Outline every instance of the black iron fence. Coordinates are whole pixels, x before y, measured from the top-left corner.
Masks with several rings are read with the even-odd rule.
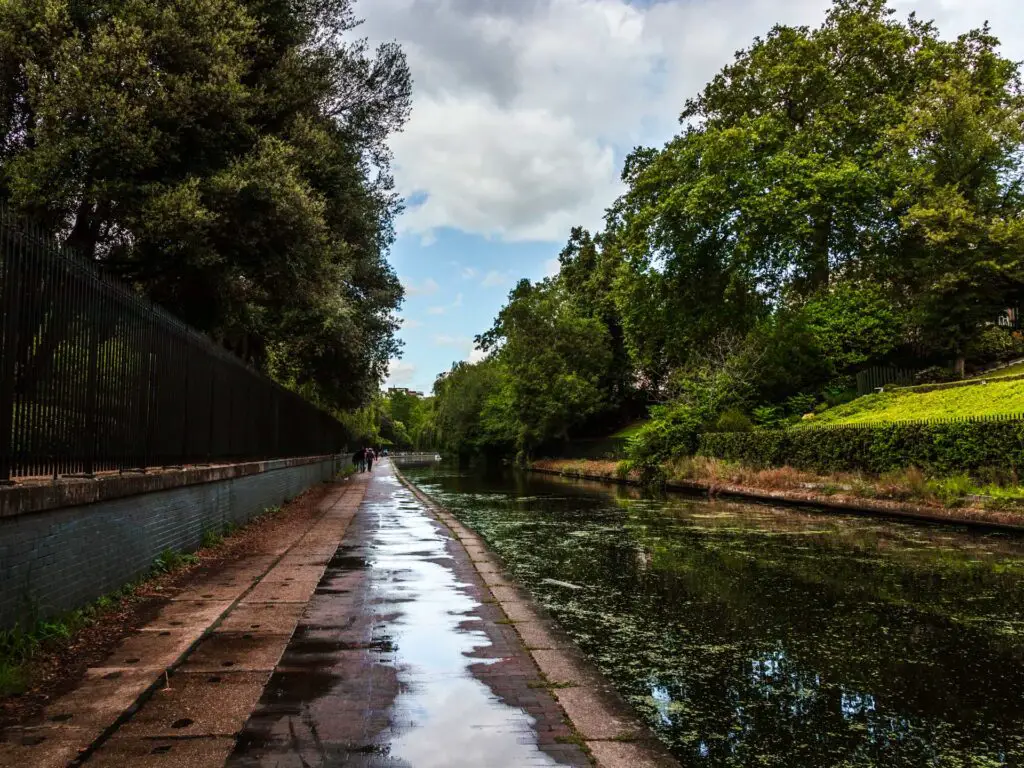
[[[915,383],[914,379],[915,371],[907,369],[886,366],[870,367],[860,372],[856,376],[857,391],[859,395],[869,394],[879,388],[891,385],[902,386],[908,386]]]
[[[14,477],[71,475],[152,467],[326,454],[345,450],[348,433],[338,420],[246,366],[242,361],[119,282],[101,273],[95,266],[62,249],[29,222],[0,209],[0,484]]]

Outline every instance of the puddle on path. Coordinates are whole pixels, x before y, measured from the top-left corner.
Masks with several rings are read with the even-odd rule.
[[[521,708],[505,704],[473,671],[504,663],[484,626],[483,606],[459,575],[471,567],[467,560],[455,560],[452,541],[384,465],[376,472],[361,508],[326,573],[228,763],[233,768],[256,766],[408,766],[412,768],[503,766],[552,766],[562,764],[538,746],[534,718]],[[521,673],[509,681],[513,689],[526,687]]]
[[[372,547],[371,589],[374,603],[389,611],[398,611],[387,624],[395,649],[394,661],[402,689],[393,706],[394,735],[389,744],[389,756],[419,768],[450,767],[558,765],[537,748],[533,734],[534,719],[520,709],[503,704],[469,670],[471,664],[494,663],[497,659],[486,659],[491,642],[473,613],[481,606],[454,572],[448,541],[411,493],[389,475],[375,481],[381,493],[368,502],[366,512],[379,520]],[[467,623],[479,623],[480,629],[466,628]]]

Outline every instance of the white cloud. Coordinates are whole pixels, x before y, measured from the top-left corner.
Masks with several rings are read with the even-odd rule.
[[[460,350],[463,355],[463,359],[469,362],[474,363],[481,361],[487,355],[476,347],[472,338],[457,337],[448,335],[435,335],[433,340],[435,345],[443,347],[452,347]]]
[[[389,373],[384,386],[408,387],[411,384],[416,373],[416,366],[396,358],[390,360],[388,365]]]
[[[432,278],[427,278],[419,285],[415,281],[402,279],[401,281],[407,295],[410,296],[419,296],[417,295],[429,296],[435,294],[440,288],[439,284]]]
[[[461,275],[463,279],[473,279],[479,275],[479,271],[475,268],[471,267],[466,267],[461,270]]]
[[[445,306],[440,305],[428,307],[427,313],[431,315],[445,315],[449,309],[457,309],[463,305],[463,295],[460,291],[456,296],[452,304]]]
[[[410,330],[422,327],[423,323],[419,320],[410,318],[401,318],[401,325],[402,329],[406,330]]]
[[[548,259],[544,264],[544,277],[555,277],[560,271],[560,261],[556,258]]]
[[[480,284],[484,287],[499,287],[509,284],[513,278],[512,272],[501,272],[494,270],[490,270]]]
[[[505,240],[564,241],[572,224],[599,228],[603,211],[621,189],[618,178],[623,154],[638,144],[660,144],[678,130],[677,119],[686,98],[692,96],[742,48],[777,23],[819,25],[831,0],[663,0],[647,3],[610,0],[375,0],[361,4],[357,10],[368,20],[364,31],[374,40],[398,39],[408,54],[415,82],[413,112],[405,131],[394,138],[396,182],[402,195],[424,197],[399,220],[401,229],[426,237],[443,226]],[[1018,0],[892,0],[901,17],[915,9],[921,17],[935,18],[942,34],[952,37],[989,19],[1009,58],[1024,58]]]

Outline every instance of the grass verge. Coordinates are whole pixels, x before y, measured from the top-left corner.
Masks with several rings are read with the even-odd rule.
[[[898,390],[865,396],[825,411],[813,419],[813,424],[864,424],[912,420],[943,419],[965,417],[1006,416],[1024,413],[1024,380],[1001,381],[997,379],[969,386],[921,392]]]
[[[901,502],[943,508],[969,508],[1018,512],[1024,518],[1024,485],[1013,483],[1000,485],[979,483],[965,474],[942,477],[929,476],[914,467],[877,476],[861,473],[816,473],[798,470],[792,467],[758,468],[714,458],[697,456],[678,459],[662,467],[661,481],[667,483],[691,481],[714,487],[728,486],[766,491],[785,491],[797,493]],[[535,462],[532,468],[557,472],[568,477],[604,479],[611,481],[627,479],[639,482],[642,478],[638,472],[628,470],[624,464],[611,461],[565,460],[548,459]]]

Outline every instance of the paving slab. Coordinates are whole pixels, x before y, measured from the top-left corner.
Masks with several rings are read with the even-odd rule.
[[[577,661],[573,654],[565,650],[554,650],[532,649],[531,654],[548,682],[555,684],[568,684],[579,685],[592,679],[592,675]]]
[[[666,755],[659,754],[660,750],[652,745],[622,741],[587,741],[587,746],[591,751],[600,768],[677,768],[678,763]]]
[[[262,671],[270,672],[274,669],[283,652],[291,633],[290,630],[287,634],[216,632],[205,637],[200,644],[179,669],[183,672]]]
[[[158,615],[144,627],[141,631],[151,632],[169,629],[204,629],[212,624],[232,606],[232,600],[185,600],[171,602],[161,609]]]
[[[263,580],[246,595],[242,601],[243,605],[255,603],[297,603],[306,604],[318,584],[317,580],[287,581],[275,578],[270,580]]]
[[[101,663],[96,668],[106,670],[163,670],[176,663],[185,653],[202,635],[203,628],[183,628],[161,629],[150,632],[140,632],[125,639],[117,649]]]
[[[545,623],[537,621],[524,621],[515,624],[515,628],[525,644],[531,651],[556,649],[572,647],[572,642],[552,632]],[[536,653],[533,654],[536,659]]]
[[[154,679],[150,670],[113,670],[89,669],[82,682],[75,690],[60,698],[47,709],[47,721],[56,724],[101,730],[117,720],[127,709],[126,703],[133,703],[153,685]]]
[[[190,739],[182,738],[130,738],[115,736],[97,751],[86,764],[90,768],[127,768],[131,766],[144,766],[148,768],[220,768],[234,746],[235,739],[231,737],[219,737]]]
[[[79,728],[71,726],[48,725],[39,727],[23,728],[9,728],[5,734],[6,741],[0,743],[0,766],[23,766],[27,768],[64,768],[81,754],[91,743],[95,735],[91,728]]]
[[[159,689],[129,721],[120,727],[118,733],[125,737],[191,738],[217,736],[233,736],[239,732],[256,703],[269,676],[269,672],[241,672],[191,673],[178,672],[170,675],[169,689]]]
[[[638,724],[634,721],[618,715],[611,710],[598,692],[586,687],[569,687],[555,690],[555,695],[578,732],[585,740],[607,740],[634,737],[638,729]]]
[[[216,629],[220,632],[265,633],[274,634],[291,633],[298,622],[305,608],[303,604],[287,603],[278,604],[272,603],[241,603],[232,610],[220,623]]]

